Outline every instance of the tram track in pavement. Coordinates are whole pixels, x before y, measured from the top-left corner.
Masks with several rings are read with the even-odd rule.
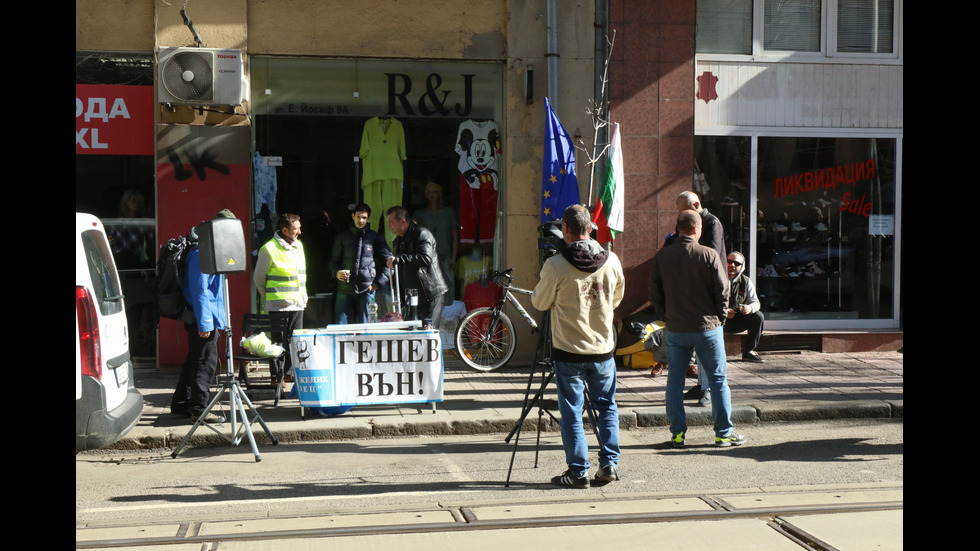
[[[277,541],[284,546],[293,541],[345,538],[402,537],[434,537],[439,534],[457,533],[452,537],[463,537],[470,533],[484,542],[494,532],[537,530],[541,533],[566,530],[570,527],[616,526],[616,533],[626,533],[668,523],[703,523],[707,521],[749,521],[758,535],[760,527],[799,548],[815,551],[833,551],[844,548],[833,542],[841,537],[832,529],[811,524],[807,519],[834,518],[832,525],[844,528],[842,519],[872,519],[861,523],[874,529],[878,515],[885,514],[900,526],[894,538],[901,544],[902,486],[896,485],[881,488],[748,492],[736,493],[716,492],[645,497],[626,497],[586,500],[573,499],[533,503],[460,504],[393,511],[269,516],[254,515],[247,519],[222,519],[167,522],[155,525],[143,521],[76,527],[76,549],[101,549],[199,545],[202,550],[249,548]]]

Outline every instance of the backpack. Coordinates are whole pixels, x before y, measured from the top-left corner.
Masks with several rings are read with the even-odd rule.
[[[156,271],[155,292],[157,312],[159,317],[188,321],[188,316],[193,319],[193,313],[183,294],[182,285],[182,280],[186,267],[186,259],[189,252],[198,245],[184,236],[169,239],[161,248]]]
[[[617,340],[617,347],[615,354],[618,365],[629,368],[640,369],[648,369],[666,361],[666,349],[664,341],[664,322],[660,320],[653,314],[648,312],[641,312],[627,317],[622,321]]]

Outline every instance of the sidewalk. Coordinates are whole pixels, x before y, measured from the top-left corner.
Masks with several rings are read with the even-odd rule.
[[[763,353],[765,363],[752,363],[729,358],[728,374],[733,406],[733,421],[738,425],[760,422],[848,418],[903,418],[903,354],[896,352],[822,353],[804,351]],[[309,413],[303,421],[297,400],[283,398],[276,408],[271,391],[248,392],[253,403],[274,437],[281,443],[414,435],[457,435],[509,433],[519,420],[529,384],[530,366],[507,367],[489,374],[468,369],[450,349],[444,359],[444,401],[435,405],[421,404],[356,407],[344,415],[329,418]],[[169,401],[178,376],[176,371],[141,368],[135,371],[136,386],[144,395],[145,407],[140,423],[122,440],[112,447],[116,449],[175,448],[193,426],[189,420],[169,414]],[[666,374],[649,378],[649,370],[620,369],[618,375],[618,402],[622,428],[667,426],[664,404]],[[188,446],[226,445],[231,423],[215,426],[219,434],[201,425],[190,439]],[[711,409],[698,407],[695,402],[687,402],[689,425],[711,425]],[[522,435],[534,434],[538,418],[538,408],[534,408],[525,421]],[[544,394],[546,407],[557,417],[553,382]],[[252,430],[259,445],[270,443],[260,423],[252,423]],[[546,431],[557,431],[557,425],[545,414]],[[538,375],[531,386],[531,397],[542,383]],[[227,401],[215,410],[227,413]]]

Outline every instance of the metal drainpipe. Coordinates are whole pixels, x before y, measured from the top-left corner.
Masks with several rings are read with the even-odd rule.
[[[557,25],[556,0],[547,0],[547,50],[545,55],[547,59],[548,73],[548,98],[553,110],[557,111],[557,71],[558,65],[557,36]]]
[[[602,105],[603,99],[603,85],[602,80],[605,69],[608,29],[608,0],[595,0],[595,20],[594,27],[595,31],[594,62],[594,97],[597,105]],[[609,130],[607,125],[595,130],[597,134],[595,138],[596,143],[603,144],[608,143]],[[596,177],[600,182],[604,176],[604,163],[596,163]],[[593,187],[590,181],[588,204],[593,206]],[[607,85],[606,94],[609,92]]]

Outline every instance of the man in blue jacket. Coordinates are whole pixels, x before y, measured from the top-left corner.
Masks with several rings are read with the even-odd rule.
[[[338,280],[338,284],[335,308],[335,319],[338,324],[363,323],[367,321],[368,305],[375,300],[377,290],[387,285],[389,280],[389,271],[386,265],[387,258],[392,256],[383,235],[370,229],[371,208],[366,204],[360,203],[351,206],[352,222],[347,231],[337,235],[331,251],[330,270]]]
[[[214,377],[218,365],[217,333],[225,328],[225,310],[223,281],[220,274],[202,274],[195,227],[188,239],[196,243],[187,250],[186,266],[181,281],[183,295],[193,311],[195,321],[184,324],[188,342],[188,352],[171,401],[171,412],[176,415],[187,416],[196,422],[207,407],[210,401],[209,390],[211,381]],[[224,209],[215,218],[236,218],[230,210]],[[205,422],[223,422],[222,417],[210,413]]]

